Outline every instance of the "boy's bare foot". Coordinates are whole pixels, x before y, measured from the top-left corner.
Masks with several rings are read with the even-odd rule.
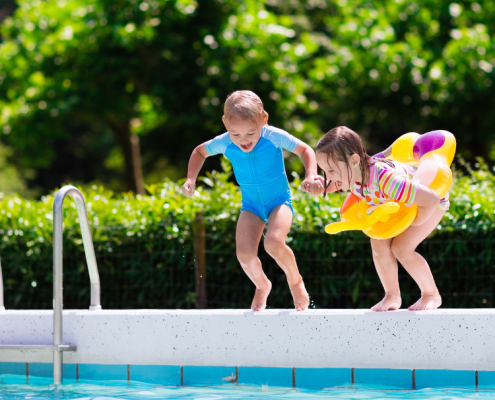
[[[438,294],[422,294],[422,297],[414,304],[408,308],[410,311],[431,310],[436,309],[441,306],[442,302],[441,296],[437,293]]]
[[[298,311],[304,311],[308,308],[309,304],[309,296],[305,288],[304,282],[302,280],[298,283],[293,285],[289,285],[290,290],[293,297],[295,308]]]
[[[252,302],[251,309],[254,311],[261,311],[265,309],[266,307],[267,299],[272,287],[272,285],[270,281],[268,281],[268,285],[265,287],[261,288],[257,288],[255,292],[255,295]]]
[[[385,295],[385,296],[381,301],[371,308],[372,311],[378,311],[376,312],[385,311],[390,311],[399,309],[401,305],[401,297],[397,296]]]

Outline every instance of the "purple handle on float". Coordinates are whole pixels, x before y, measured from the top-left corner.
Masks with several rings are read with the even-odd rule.
[[[413,150],[414,157],[417,161],[425,154],[432,151],[436,150],[440,148],[444,145],[446,138],[444,131],[447,133],[447,131],[439,130],[428,132],[417,139],[414,145]]]

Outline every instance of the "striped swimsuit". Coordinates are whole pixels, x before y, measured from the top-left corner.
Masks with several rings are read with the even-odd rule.
[[[411,180],[417,169],[416,167],[395,161],[393,161],[394,167],[382,162],[376,161],[370,168],[370,173],[367,187],[363,188],[357,182],[352,185],[351,191],[370,205],[378,205],[386,202],[392,200],[400,202],[409,207],[413,204],[420,182]],[[450,204],[448,192],[445,197],[440,200],[439,208],[443,210],[448,210]]]

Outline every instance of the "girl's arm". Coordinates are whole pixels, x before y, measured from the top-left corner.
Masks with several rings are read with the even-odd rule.
[[[205,160],[209,155],[206,149],[206,144],[204,143],[195,148],[192,153],[189,161],[188,168],[187,177],[186,181],[182,187],[182,192],[188,197],[193,197],[195,190],[195,186],[197,177],[203,165]]]
[[[415,219],[411,225],[416,226],[421,225],[433,216],[440,203],[440,197],[436,192],[429,188],[425,186],[420,184],[413,202],[414,205],[415,203],[418,207],[418,213]]]
[[[303,163],[305,167],[305,178],[301,184],[302,190],[306,191],[312,195],[319,195],[323,193],[323,185],[319,179],[317,179],[317,165],[315,153],[311,147],[305,143],[300,142],[294,150],[293,153],[297,155],[301,158]]]

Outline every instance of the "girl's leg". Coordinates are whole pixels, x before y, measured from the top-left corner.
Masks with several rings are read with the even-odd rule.
[[[256,215],[248,211],[242,211],[239,218],[236,231],[236,251],[237,257],[243,269],[256,287],[255,295],[251,307],[253,311],[261,311],[266,308],[266,302],[272,286],[270,282],[263,271],[261,263],[258,257],[258,247],[265,225],[263,221]]]
[[[380,279],[385,291],[385,296],[381,301],[370,309],[374,311],[386,311],[399,309],[401,305],[401,298],[398,280],[398,266],[396,258],[391,249],[392,239],[379,240],[375,239],[371,239],[372,254],[375,266]]]
[[[436,309],[441,305],[442,301],[428,264],[424,258],[415,251],[416,247],[433,231],[441,220],[445,212],[444,210],[437,209],[431,218],[423,224],[418,226],[410,226],[405,232],[393,239],[391,247],[392,252],[418,285],[421,291],[421,298],[413,305],[409,307],[409,310],[423,310]]]
[[[266,250],[275,260],[285,273],[287,278],[288,282],[294,301],[295,307],[297,311],[305,311],[309,305],[309,297],[304,285],[303,279],[299,273],[294,254],[290,248],[285,243],[286,238],[291,226],[292,220],[292,210],[286,205],[280,205],[270,213],[267,231],[265,236],[264,245]]]

